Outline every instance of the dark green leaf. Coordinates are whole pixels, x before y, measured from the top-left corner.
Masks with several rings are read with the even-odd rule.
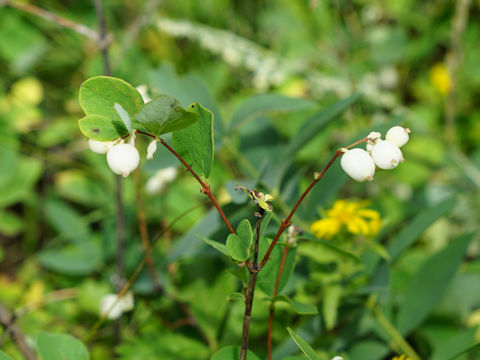
[[[271,111],[276,112],[288,112],[299,111],[312,108],[317,104],[315,102],[305,99],[289,97],[277,94],[259,94],[245,100],[235,112],[230,122],[230,129],[232,130],[242,122],[260,115],[263,113]]]
[[[354,94],[323,109],[318,113],[312,116],[295,135],[295,136],[283,153],[282,158],[290,158],[300,149],[322,130],[332,121],[339,117],[347,109],[358,100],[359,96],[358,94]]]
[[[250,223],[247,219],[243,219],[240,223],[237,228],[237,233],[229,235],[226,242],[226,248],[229,254],[233,259],[237,261],[242,262],[248,259],[250,252],[250,247],[252,243],[253,237],[252,231]]]
[[[396,259],[401,253],[414,243],[417,238],[435,221],[453,208],[456,202],[456,198],[450,198],[430,207],[425,209],[421,212],[397,235],[393,238],[388,248],[389,253],[392,261]]]
[[[45,332],[40,332],[37,338],[37,345],[38,351],[42,360],[88,360],[89,356],[87,348],[83,343],[71,336],[66,334],[56,334]]]
[[[178,153],[184,158],[187,163],[191,165],[194,171],[199,175],[208,178],[210,174],[213,164],[214,149],[213,134],[213,114],[209,110],[198,104],[194,104],[192,110],[198,114],[198,121],[191,125],[181,130],[174,132],[172,136],[173,146]]]
[[[279,295],[275,296],[274,301],[281,301],[289,303],[298,314],[306,315],[310,315],[317,314],[318,310],[316,306],[299,302],[286,296],[281,294],[282,295]]]
[[[456,239],[451,241],[447,247],[432,256],[426,261],[412,278],[410,283],[405,290],[405,295],[400,306],[397,322],[399,331],[403,334],[406,334],[417,326],[424,320],[441,298],[447,289],[457,270],[464,256],[466,250],[473,237],[473,234],[465,234]]]
[[[102,141],[106,141],[115,140],[129,133],[125,126],[121,123],[117,121],[114,121],[109,118],[99,115],[87,115],[78,121],[80,130],[85,136],[94,140]]]
[[[193,104],[184,109],[178,100],[170,96],[165,95],[161,95],[143,106],[139,112],[135,116],[135,121],[145,127],[148,131],[157,136],[182,129],[194,123],[198,118],[198,114],[197,109],[200,104]]]
[[[320,358],[315,352],[310,345],[306,342],[299,336],[289,327],[287,327],[287,329],[290,335],[294,341],[297,345],[307,357],[311,360],[320,360]]]

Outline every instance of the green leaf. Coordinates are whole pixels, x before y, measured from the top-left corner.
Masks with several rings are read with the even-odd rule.
[[[78,121],[80,130],[85,136],[94,140],[103,141],[108,141],[115,140],[129,133],[127,129],[121,123],[113,121],[109,118],[99,115],[87,115]]]
[[[473,237],[473,233],[460,236],[456,239],[451,241],[449,245],[442,250],[432,256],[426,261],[412,278],[410,283],[405,290],[405,295],[399,309],[397,322],[399,331],[403,334],[408,333],[423,321],[428,315],[441,298],[447,289],[457,270],[464,256],[466,250]]]
[[[196,109],[199,105],[197,104],[193,104],[184,109],[180,102],[176,99],[170,96],[165,95],[161,95],[143,106],[139,112],[135,116],[134,120],[138,123],[145,127],[148,131],[157,136],[182,129],[192,124],[197,120],[199,115]]]
[[[257,286],[270,297],[271,295],[272,297],[284,249],[288,249],[282,273],[277,292],[280,293],[287,283],[293,271],[295,256],[297,248],[295,247],[286,247],[278,243],[277,243],[272,252],[268,261],[259,273],[257,280]],[[260,242],[259,251],[260,259],[263,257],[267,250],[271,241],[270,239],[262,238]]]
[[[2,351],[0,349],[0,360],[13,360],[12,358]]]
[[[199,104],[195,103],[191,109],[198,114],[198,121],[184,129],[174,132],[172,136],[173,146],[178,153],[184,158],[187,163],[191,165],[194,171],[201,176],[209,177],[213,164],[214,151],[213,128],[213,113]]]
[[[337,321],[338,309],[342,293],[342,287],[337,285],[333,285],[325,287],[324,292],[324,297],[322,305],[322,310],[327,330],[331,330],[335,326]]]
[[[289,97],[277,94],[258,94],[260,95],[255,95],[245,100],[235,112],[230,122],[230,130],[231,130],[240,125],[241,122],[248,120],[267,112],[291,112],[304,110],[312,108],[317,105],[315,102],[305,99]]]
[[[450,198],[430,207],[425,209],[421,212],[397,235],[392,240],[388,248],[391,259],[393,261],[405,250],[414,243],[417,238],[434,222],[439,218],[452,209],[456,202],[456,198]]]
[[[57,334],[45,332],[40,332],[37,338],[37,345],[38,351],[42,360],[89,360],[89,354],[86,347],[83,343],[71,336],[66,334]]]
[[[318,310],[316,306],[299,302],[284,295],[280,294],[280,295],[275,296],[274,301],[280,301],[289,303],[298,314],[305,315],[310,315],[317,314]]]
[[[283,153],[281,158],[290,158],[331,122],[337,118],[353,104],[358,100],[359,96],[358,94],[354,94],[323,109],[318,113],[312,116],[300,129],[295,135],[293,139]]]
[[[213,354],[210,360],[236,360],[240,359],[241,346],[227,346],[222,348]],[[249,350],[247,352],[247,360],[261,360],[254,353]]]
[[[287,327],[287,329],[290,335],[294,341],[297,345],[307,357],[311,360],[320,360],[320,358],[315,352],[310,345],[299,336],[289,327]]]
[[[229,253],[225,245],[221,243],[210,239],[204,236],[197,234],[198,237],[207,244],[211,246],[223,254],[227,256],[229,256]]]
[[[79,96],[80,105],[87,115],[98,115],[103,116],[113,121],[120,127],[126,129],[124,124],[114,107],[115,102],[120,104],[128,113],[132,118],[140,109],[144,103],[140,93],[130,84],[118,78],[103,76],[98,76],[89,79],[82,84],[80,89]]]
[[[250,254],[250,247],[252,243],[253,237],[252,231],[250,223],[247,218],[241,221],[236,230],[236,234],[230,234],[227,239],[226,244],[226,248],[230,256],[236,261],[241,262],[247,260]]]

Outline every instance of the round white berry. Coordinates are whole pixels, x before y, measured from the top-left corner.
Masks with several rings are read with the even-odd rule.
[[[408,142],[409,138],[410,129],[401,127],[402,126],[395,126],[391,128],[390,128],[386,134],[386,140],[391,142],[396,145],[396,146],[401,147]]]
[[[135,147],[130,144],[120,144],[114,146],[108,151],[107,156],[107,162],[110,168],[115,174],[120,175],[127,177],[129,173],[133,171],[138,167],[140,160],[139,152]]]
[[[114,141],[99,141],[91,139],[90,140],[89,138],[88,143],[90,150],[96,153],[101,154],[106,154],[110,148],[114,145]]]
[[[119,300],[116,294],[109,294],[104,296],[101,300],[100,305],[100,315],[105,316],[109,319],[113,319],[112,320],[120,318],[123,312],[123,305],[121,299]]]
[[[371,155],[375,163],[379,168],[387,170],[397,167],[399,163],[404,161],[402,153],[398,146],[393,143],[386,140],[376,143],[372,150]]]
[[[357,181],[362,182],[367,180],[369,181],[373,180],[375,169],[375,164],[373,160],[369,154],[365,150],[358,148],[354,148],[356,149],[349,150],[342,156],[341,161],[341,166],[344,171],[352,178]]]

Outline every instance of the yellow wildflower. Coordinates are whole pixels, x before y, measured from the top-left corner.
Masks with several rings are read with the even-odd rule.
[[[310,230],[316,237],[328,239],[337,234],[345,227],[347,231],[355,235],[372,236],[376,235],[379,231],[381,219],[379,213],[374,210],[365,208],[369,201],[362,201],[358,202],[345,200],[337,200],[331,209],[327,210],[325,218],[315,221],[311,226]]]
[[[394,360],[411,360],[411,358],[406,356],[406,355],[403,354],[399,356],[395,356],[394,358],[391,359]]]
[[[430,69],[430,80],[435,89],[444,96],[450,92],[452,85],[452,80],[448,69],[444,63],[438,63]]]

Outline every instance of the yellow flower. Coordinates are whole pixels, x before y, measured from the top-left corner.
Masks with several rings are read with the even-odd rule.
[[[315,221],[311,226],[310,230],[316,237],[328,239],[337,234],[345,227],[347,231],[355,235],[372,236],[376,235],[380,228],[381,219],[380,215],[377,211],[365,208],[369,201],[362,201],[358,202],[345,200],[337,200],[331,209],[327,210],[325,218]]]
[[[452,86],[452,82],[450,74],[446,66],[442,63],[438,63],[430,69],[430,80],[435,89],[440,93],[445,96],[450,92]]]
[[[411,360],[411,358],[406,356],[406,355],[403,354],[399,356],[395,356],[394,358],[391,359],[394,360]]]

